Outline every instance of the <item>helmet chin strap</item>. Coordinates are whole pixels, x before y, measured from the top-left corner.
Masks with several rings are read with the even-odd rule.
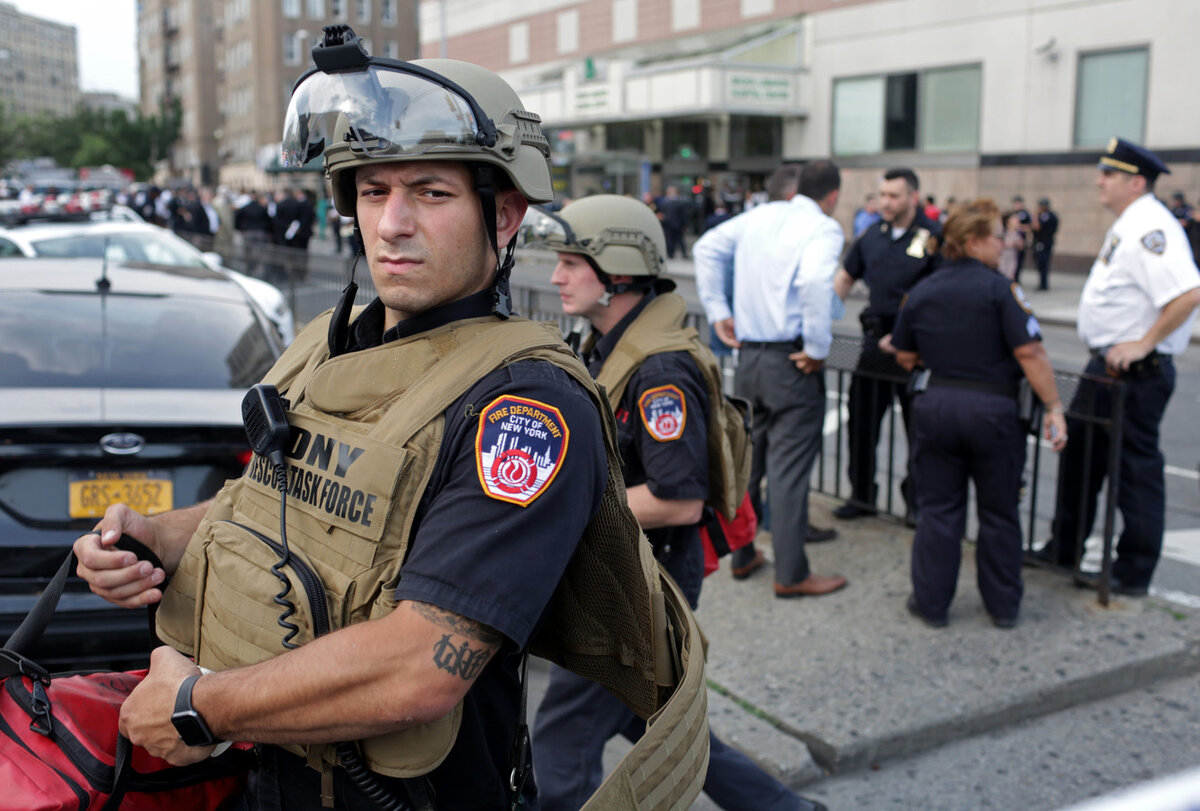
[[[484,222],[490,245],[498,261],[494,276],[494,299],[493,313],[504,320],[513,315],[509,279],[514,262],[516,235],[510,240],[502,257],[499,249],[496,222],[496,191],[493,168],[487,164],[477,163],[473,166],[475,188],[480,198]]]
[[[331,316],[328,332],[328,345],[331,358],[346,353],[349,345],[349,322],[358,287],[354,279],[357,265],[360,258],[364,256],[364,245],[359,227],[357,216],[354,217],[354,233],[357,249],[350,265],[349,281],[343,290]]]

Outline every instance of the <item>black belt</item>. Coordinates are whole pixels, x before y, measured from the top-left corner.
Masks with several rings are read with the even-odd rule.
[[[1123,379],[1144,380],[1159,376],[1162,367],[1173,363],[1173,356],[1153,350],[1141,360],[1130,363],[1128,369],[1117,376]],[[1111,346],[1089,349],[1092,357],[1104,361]]]
[[[785,341],[741,341],[741,348],[760,349],[765,349],[779,351],[793,352],[798,351],[795,347],[793,342]]]
[[[959,379],[940,377],[932,375],[927,386],[932,388],[941,387],[975,391],[996,394],[1017,399],[1019,391],[1019,381],[1007,381]]]

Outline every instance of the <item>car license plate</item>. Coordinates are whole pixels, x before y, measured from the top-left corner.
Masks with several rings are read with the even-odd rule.
[[[109,505],[123,502],[137,512],[148,515],[169,511],[173,508],[173,483],[170,472],[165,470],[149,470],[145,471],[98,471],[71,474],[69,485],[69,513],[71,518],[101,518]]]

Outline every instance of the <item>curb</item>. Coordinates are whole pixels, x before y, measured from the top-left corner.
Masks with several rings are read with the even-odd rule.
[[[1032,692],[1009,702],[996,704],[966,718],[937,722],[840,749],[814,733],[799,729],[756,708],[752,703],[716,685],[721,692],[710,689],[710,707],[721,706],[720,722],[713,725],[736,731],[722,737],[796,790],[830,775],[841,775],[877,766],[881,761],[911,757],[953,742],[1012,727],[1021,723],[1165,681],[1200,673],[1200,640],[1188,640],[1183,648],[1142,661],[1126,664],[1108,672],[1090,674],[1050,688]],[[727,716],[731,706],[748,719],[735,724]],[[794,739],[799,748],[774,739],[782,737]],[[797,753],[788,757],[789,749]]]

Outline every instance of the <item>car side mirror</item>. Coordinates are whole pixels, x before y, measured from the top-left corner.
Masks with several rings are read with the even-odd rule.
[[[206,265],[215,270],[219,270],[223,269],[223,257],[218,253],[209,251],[209,252],[202,252],[202,258]]]

